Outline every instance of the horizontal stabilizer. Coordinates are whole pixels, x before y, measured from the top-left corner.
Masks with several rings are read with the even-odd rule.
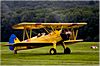
[[[2,46],[12,46],[14,45],[8,44],[0,44]]]

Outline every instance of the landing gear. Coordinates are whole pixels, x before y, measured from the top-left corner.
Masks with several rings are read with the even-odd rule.
[[[71,52],[70,47],[69,49],[68,47],[64,49],[64,54],[70,54]]]
[[[17,54],[17,50],[14,50],[14,54]]]
[[[57,52],[55,48],[51,48],[50,51],[51,56],[52,55],[55,55]]]

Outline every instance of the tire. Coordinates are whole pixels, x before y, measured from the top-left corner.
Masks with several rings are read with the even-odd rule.
[[[17,50],[14,50],[14,54],[17,54]]]
[[[27,49],[32,49],[32,47],[31,46],[27,46]]]
[[[64,54],[70,54],[71,52],[70,48],[66,47],[68,48],[64,49]]]
[[[50,54],[53,55],[55,55],[57,53],[56,50],[57,49],[51,48],[50,50]]]

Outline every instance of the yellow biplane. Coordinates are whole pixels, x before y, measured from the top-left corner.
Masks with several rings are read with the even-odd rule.
[[[52,47],[49,52],[51,53],[49,54],[55,54],[57,53],[56,48],[56,46],[61,44],[64,49],[64,54],[70,54],[71,52],[70,47],[69,49],[66,45],[76,42],[84,41],[81,39],[77,39],[78,32],[78,28],[83,26],[87,24],[88,23],[20,23],[18,24],[13,26],[12,28],[15,29],[23,29],[23,41],[20,41],[13,33],[10,37],[9,40],[9,44],[4,45],[7,46],[9,46],[9,49],[15,52],[13,53],[16,54],[17,54],[17,51],[27,49],[37,48],[47,46],[52,45]],[[41,36],[40,32],[37,36],[32,37],[32,29],[41,29],[41,28],[45,30],[47,33],[48,34],[43,33]],[[51,31],[50,31],[47,29],[51,29]],[[27,39],[24,38],[27,37]]]

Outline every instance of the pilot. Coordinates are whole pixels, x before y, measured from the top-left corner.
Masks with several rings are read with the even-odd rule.
[[[46,34],[47,33],[42,33],[42,36],[45,36]]]
[[[40,37],[41,35],[42,34],[38,33],[37,37]]]
[[[67,35],[67,39],[69,39],[69,38],[72,33],[72,32],[68,30],[64,33]]]

